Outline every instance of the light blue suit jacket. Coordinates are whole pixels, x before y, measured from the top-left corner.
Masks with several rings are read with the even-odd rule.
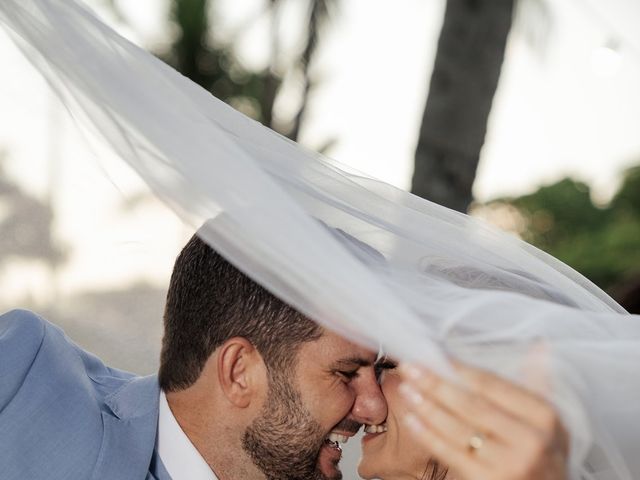
[[[36,315],[25,310],[15,310],[0,316],[0,478],[7,480],[63,479],[68,480],[101,479],[170,480],[155,450],[158,414],[159,387],[156,376],[140,377],[107,367],[96,357],[82,350],[67,338],[62,330]]]

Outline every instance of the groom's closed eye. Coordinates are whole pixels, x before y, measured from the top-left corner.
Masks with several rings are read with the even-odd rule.
[[[347,382],[358,377],[360,369],[363,367],[368,367],[372,365],[372,362],[362,358],[356,357],[355,358],[341,359],[332,366],[331,372],[343,378]]]
[[[337,371],[336,373],[348,380],[350,380],[357,377],[358,375],[358,369],[354,370],[346,371]]]

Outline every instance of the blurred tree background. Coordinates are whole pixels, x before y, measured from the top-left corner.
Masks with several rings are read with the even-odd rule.
[[[412,193],[465,213],[473,203],[472,189],[494,97],[498,85],[508,38],[512,28],[525,29],[532,47],[544,51],[552,21],[545,0],[447,0],[442,27],[416,147]],[[294,140],[298,139],[305,113],[316,82],[311,69],[324,29],[339,6],[339,0],[306,0],[299,23],[303,26],[295,55],[283,61],[281,53],[280,19],[285,0],[268,0],[256,17],[267,16],[269,20],[269,64],[261,70],[253,71],[244,66],[233,51],[237,34],[221,38],[216,35],[216,0],[171,0],[170,20],[176,27],[176,34],[169,50],[157,52],[159,57],[224,101],[257,120]],[[509,212],[517,217],[515,232],[527,241],[567,263],[631,308],[639,296],[634,289],[640,281],[640,171],[640,167],[626,171],[621,187],[608,206],[603,207],[593,204],[588,185],[568,178],[518,198],[502,198],[475,207]],[[276,100],[283,91],[288,95],[298,94],[298,108],[287,118],[278,118],[275,111]],[[298,89],[283,89],[286,79],[296,78],[300,85]],[[331,138],[318,150],[325,150],[336,140]],[[250,28],[251,18],[244,27]]]
[[[337,6],[338,0],[306,0],[299,23],[303,28],[295,53],[292,58],[282,59],[282,51],[280,21],[284,0],[268,0],[265,9],[243,27],[248,28],[263,15],[269,18],[269,34],[265,41],[269,47],[269,64],[259,71],[253,71],[244,66],[235,53],[233,48],[238,36],[242,34],[242,28],[236,34],[223,38],[216,34],[217,11],[215,0],[171,0],[170,21],[176,26],[176,37],[169,50],[156,53],[159,57],[221,100],[293,140],[297,140],[311,94],[316,84],[311,68],[323,28]],[[294,113],[287,118],[275,118],[274,106],[283,85],[287,78],[295,78],[298,84],[298,104]],[[294,94],[290,88],[288,95]]]
[[[467,211],[473,199],[472,189],[485,136],[493,99],[498,85],[508,37],[513,25],[517,7],[522,8],[522,3],[536,6],[542,14],[535,18],[520,19],[517,25],[521,28],[526,22],[549,23],[544,0],[447,0],[443,22],[416,149],[412,192],[458,211]],[[270,65],[262,71],[252,72],[244,68],[234,56],[232,47],[234,39],[217,40],[215,34],[215,0],[172,0],[172,21],[178,26],[178,35],[169,52],[159,53],[162,58],[215,95],[268,126],[296,140],[314,84],[310,69],[323,30],[339,0],[307,0],[301,24],[306,25],[296,54],[285,68],[279,60],[280,45],[278,20],[284,0],[269,0],[267,14],[270,20]],[[578,270],[602,288],[608,290],[630,309],[629,288],[640,274],[640,167],[626,171],[621,187],[608,206],[600,207],[593,203],[588,185],[568,178],[518,198],[498,199],[488,204],[491,208],[511,206],[520,218],[518,235]],[[283,124],[274,120],[274,105],[286,75],[293,75],[303,80],[297,112]],[[544,34],[531,44],[537,49],[544,44]]]
[[[607,206],[594,205],[589,186],[584,183],[568,178],[540,188],[533,193],[513,198],[500,198],[475,207],[476,211],[489,210],[511,216],[510,229],[527,241],[571,266],[612,295],[629,310],[640,312],[640,165],[629,169],[624,173],[621,185]]]
[[[458,211],[466,212],[472,200],[472,189],[484,140],[491,107],[500,76],[507,40],[513,20],[515,0],[447,0],[445,13],[415,154],[415,165],[411,190],[415,194]]]

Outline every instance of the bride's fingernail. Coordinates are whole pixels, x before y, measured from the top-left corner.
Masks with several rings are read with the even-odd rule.
[[[400,367],[400,373],[404,375],[407,378],[411,380],[417,380],[421,378],[423,374],[417,366],[410,364],[402,364]]]
[[[398,388],[401,395],[408,401],[412,404],[417,405],[421,404],[424,400],[420,393],[415,390],[410,384],[406,383],[400,383]]]

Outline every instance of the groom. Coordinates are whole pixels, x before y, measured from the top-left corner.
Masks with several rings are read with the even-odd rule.
[[[58,328],[30,312],[14,310],[0,317],[0,476],[4,479],[203,479],[236,480],[267,479],[339,479],[340,443],[353,436],[362,424],[381,424],[386,416],[386,405],[374,373],[375,354],[322,328],[247,278],[195,235],[177,258],[169,288],[164,318],[164,333],[159,374],[143,378],[106,367],[95,357],[73,344]]]

